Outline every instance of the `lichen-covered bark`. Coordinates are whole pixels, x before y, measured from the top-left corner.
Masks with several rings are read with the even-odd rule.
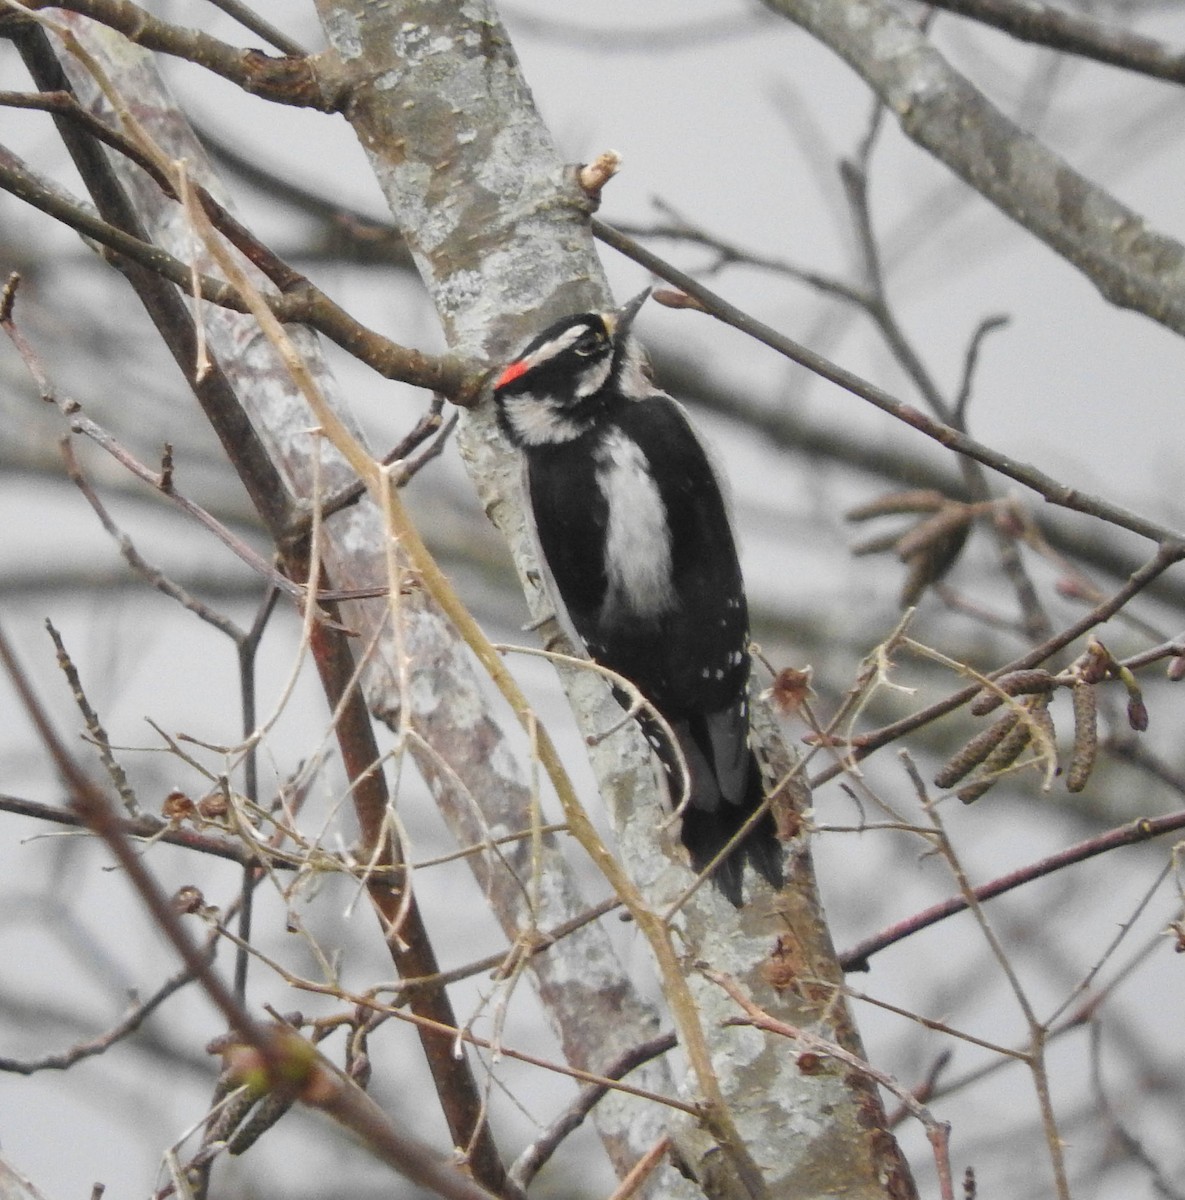
[[[466,648],[420,588],[404,597],[404,645],[411,661],[410,694],[416,728],[434,750],[417,761],[461,844],[470,845],[528,827],[531,790],[523,767],[510,752]],[[295,511],[313,497],[314,455],[319,453],[322,496],[354,480],[351,471],[325,440],[309,434],[315,422],[279,358],[252,318],[206,306],[203,311],[212,355],[237,388],[255,430],[280,474],[287,495],[275,507]],[[606,932],[594,923],[530,962],[530,970],[571,1062],[596,1070],[659,1031],[659,1014],[639,1000]],[[193,176],[220,196],[222,190],[203,151],[159,77],[151,56],[81,18],[67,18],[125,96],[135,96],[137,117],[168,155],[186,159]],[[334,589],[384,587],[384,534],[379,513],[366,499],[327,521],[321,556]],[[533,926],[520,883],[532,874],[529,843],[521,840],[492,855],[469,858],[510,940]],[[384,599],[348,605],[348,619],[360,645],[376,645],[363,679],[372,710],[389,718],[401,705],[395,649],[389,635],[373,638],[390,612]],[[625,1169],[662,1133],[661,1111],[613,1092],[598,1108],[604,1137],[613,1159]],[[194,253],[194,239],[179,205],[165,198],[143,173],[115,155],[112,162],[159,245],[188,260]],[[553,840],[547,839],[542,852],[543,882],[536,919],[544,930],[579,915],[586,907]],[[298,327],[288,329],[325,394],[348,420],[348,411],[314,337]],[[676,1090],[668,1070],[661,1060],[635,1070],[630,1082],[662,1094]],[[91,77],[67,56],[63,58],[83,102],[111,117]],[[199,267],[216,274],[215,265],[202,255]],[[470,797],[481,797],[482,815],[475,814]]]
[[[438,310],[453,350],[493,365],[554,315],[610,304],[585,221],[588,204],[541,124],[496,11],[488,0],[395,0],[317,0],[325,27],[354,86],[345,110],[366,151]],[[686,965],[727,1107],[751,1163],[730,1162],[703,1132],[670,1120],[689,1165],[709,1195],[765,1194],[781,1197],[913,1195],[909,1173],[884,1129],[879,1099],[868,1083],[830,1066],[802,1071],[792,1048],[755,1031],[726,1025],[736,1006],[697,970],[701,961],[736,978],[771,1012],[837,1040],[859,1053],[859,1040],[832,988],[808,986],[805,979],[839,980],[814,887],[808,847],[795,844],[791,884],[782,898],[767,895],[739,914],[711,888],[702,888],[675,920],[675,939]],[[630,726],[590,750],[604,799],[613,817],[621,854],[656,906],[674,899],[691,880],[680,861],[674,831],[655,837],[667,820],[648,755]],[[483,502],[508,537],[537,616],[547,616],[547,601],[538,592],[523,524],[516,464],[498,438],[486,406],[468,414],[462,448]],[[602,682],[581,671],[565,677],[576,715],[592,733],[609,727],[618,714]],[[794,966],[778,991],[763,979],[762,968],[778,955],[784,969],[792,945]],[[761,1180],[743,1184],[747,1166],[755,1165]],[[656,1191],[668,1196],[677,1182],[669,1175]],[[594,997],[581,986],[581,1002]]]

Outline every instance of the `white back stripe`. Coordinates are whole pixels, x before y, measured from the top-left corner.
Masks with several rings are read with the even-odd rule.
[[[671,538],[666,509],[646,458],[638,445],[615,428],[605,435],[597,450],[597,481],[609,504],[605,546],[605,561],[608,586],[602,616],[624,612],[650,619],[672,609],[676,599],[672,584]]]

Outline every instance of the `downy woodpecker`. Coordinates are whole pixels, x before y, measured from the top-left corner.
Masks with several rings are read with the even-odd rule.
[[[689,801],[682,819],[682,839],[697,872],[730,842],[764,798],[759,768],[749,745],[748,692],[750,665],[746,598],[728,515],[716,475],[680,404],[651,384],[630,327],[649,290],[616,311],[568,316],[542,331],[497,377],[494,386],[499,428],[523,454],[538,551],[566,611],[558,614],[561,624],[593,660],[630,680],[672,727],[689,772]],[[724,895],[739,908],[745,858],[775,887],[782,882],[782,852],[768,810],[718,868],[713,879]],[[676,757],[653,719],[640,721],[679,796],[682,779]]]

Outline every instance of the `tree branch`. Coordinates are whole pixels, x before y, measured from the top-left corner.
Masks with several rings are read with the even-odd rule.
[[[593,226],[599,238],[691,295],[704,311],[752,337],[823,378],[861,398],[947,448],[966,455],[1033,490],[1052,504],[1094,516],[1157,542],[1185,544],[1185,534],[1095,495],[1087,494],[1058,481],[1032,465],[1022,463],[987,446],[959,430],[930,417],[912,405],[900,401],[882,389],[743,312],[706,286],[594,217]]]
[[[327,81],[317,70],[317,60],[311,56],[270,56],[258,50],[235,47],[198,30],[187,29],[161,20],[129,0],[6,0],[10,7],[34,12],[44,9],[63,9],[75,12],[105,25],[145,48],[188,60],[235,83],[249,93],[281,104],[314,108],[324,112],[336,112],[344,99],[339,89],[326,86]]]
[[[979,901],[988,900],[1069,866],[1122,846],[1137,844],[1185,828],[1185,813],[1174,813],[1160,818],[1138,820],[1082,842],[997,878],[974,889],[975,898]],[[863,940],[838,956],[845,971],[865,971],[870,969],[868,960],[874,954],[919,931],[967,909],[969,901],[961,895],[947,899]]]
[[[800,25],[844,59],[895,114],[904,133],[1001,210],[1080,270],[1111,303],[1140,312],[1179,334],[1185,333],[1185,245],[1147,228],[1143,218],[1077,172],[1035,138],[1021,130],[948,63],[921,30],[886,0],[764,0],[767,6]]]
[[[1185,84],[1185,52],[1175,50],[1154,39],[1129,30],[1106,24],[1082,13],[1071,12],[1031,0],[928,0],[932,7],[962,16],[1003,31],[1017,39],[1177,84]]]
[[[286,294],[264,293],[270,310],[284,323],[302,323],[316,329],[383,376],[449,395],[461,403],[471,401],[478,382],[454,359],[433,357],[400,346],[357,322],[312,283],[293,272],[300,283]],[[245,313],[248,305],[233,286],[207,273],[195,273],[189,264],[143,239],[95,215],[84,206],[42,183],[17,157],[0,147],[0,187],[125,259],[148,270],[185,291],[190,291],[195,282],[202,299],[234,312]]]

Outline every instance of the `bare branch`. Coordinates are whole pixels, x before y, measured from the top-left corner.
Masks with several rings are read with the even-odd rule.
[[[997,28],[1020,40],[1178,84],[1185,84],[1185,52],[1171,48],[1153,38],[1100,21],[1087,15],[1028,0],[929,0],[933,7]]]
[[[525,1190],[568,1135],[581,1125],[593,1108],[608,1091],[608,1083],[588,1084],[570,1105],[523,1151],[510,1169],[510,1178]],[[678,1044],[674,1033],[659,1036],[644,1044],[634,1048],[606,1067],[603,1073],[607,1080],[620,1080],[636,1067],[674,1048]]]
[[[1138,844],[1185,828],[1185,813],[1178,812],[1161,817],[1141,819],[1089,839],[1004,875],[973,889],[976,900],[982,902],[1087,859],[1123,846]],[[869,970],[868,960],[872,955],[921,930],[967,909],[968,903],[965,897],[956,895],[861,941],[838,956],[846,972]]]
[[[7,0],[11,7],[35,12],[45,8],[61,8],[81,14],[110,27],[145,48],[189,60],[237,84],[249,93],[280,103],[330,112],[336,111],[344,101],[339,89],[326,86],[327,81],[317,69],[317,59],[307,56],[271,57],[258,50],[234,47],[199,30],[189,29],[163,21],[129,0],[67,0],[63,4],[52,0]]]
[[[65,1070],[85,1059],[105,1053],[108,1049],[137,1031],[146,1019],[179,990],[193,981],[194,976],[190,968],[183,968],[168,979],[150,996],[143,1000],[134,1001],[123,1018],[103,1033],[89,1040],[77,1043],[64,1051],[27,1060],[0,1057],[0,1072],[29,1075],[46,1070]],[[205,951],[209,961],[213,960],[219,937],[215,934],[207,939]]]
[[[758,340],[793,361],[855,395],[952,450],[968,456],[1035,491],[1052,504],[1091,515],[1155,541],[1185,545],[1185,535],[1110,502],[1100,496],[1085,493],[1061,483],[1035,467],[1017,461],[981,443],[961,431],[925,415],[914,406],[903,403],[880,388],[746,314],[694,279],[594,217],[591,222],[598,238],[696,298],[709,314]]]
[[[1113,595],[1044,643],[988,675],[992,679],[1038,665],[1119,611],[1157,577],[1185,556],[1185,544],[1167,543]],[[905,718],[856,739],[850,752],[850,761],[859,761],[903,735],[955,710],[974,698],[982,686],[977,682]],[[833,767],[826,769],[810,781],[813,787],[839,773],[841,768]]]
[[[1185,333],[1185,245],[1149,229],[1143,218],[1073,169],[1039,141],[1013,123],[947,62],[927,37],[898,7],[883,0],[848,0],[842,6],[810,0],[765,0],[766,6],[794,21],[836,52],[855,70],[898,118],[903,132],[1016,222],[1034,234],[1086,275],[1106,299],[1121,307],[1134,309],[1178,333]]]
[[[386,378],[395,379],[452,396],[459,402],[472,402],[479,383],[454,360],[435,358],[400,346],[361,325],[307,280],[292,274],[303,281],[298,290],[281,295],[269,294],[265,300],[275,316],[284,323],[302,323],[318,330]],[[131,262],[144,267],[186,291],[194,280],[192,267],[163,250],[92,214],[85,206],[42,184],[28,168],[7,151],[0,150],[0,187]],[[248,312],[248,304],[233,286],[201,272],[196,277],[202,299],[235,312]]]

